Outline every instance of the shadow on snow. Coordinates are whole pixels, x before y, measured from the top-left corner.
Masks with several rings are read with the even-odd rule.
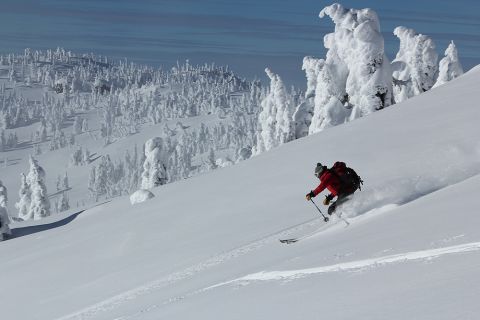
[[[82,210],[69,216],[61,220],[47,224],[15,228],[11,229],[11,234],[9,237],[9,239],[22,237],[40,232],[64,226],[73,221],[79,215],[86,210]]]

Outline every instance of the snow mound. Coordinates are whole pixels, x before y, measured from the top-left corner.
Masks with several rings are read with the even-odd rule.
[[[130,201],[132,205],[133,205],[147,201],[155,197],[155,195],[151,192],[148,190],[143,189],[139,189],[130,196]]]

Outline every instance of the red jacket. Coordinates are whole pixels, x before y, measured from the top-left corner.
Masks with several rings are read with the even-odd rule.
[[[341,182],[337,174],[333,174],[328,170],[324,170],[324,171],[319,178],[321,182],[319,186],[314,190],[313,191],[314,195],[316,196],[327,188],[330,191],[333,196],[337,196],[340,191],[341,187]]]

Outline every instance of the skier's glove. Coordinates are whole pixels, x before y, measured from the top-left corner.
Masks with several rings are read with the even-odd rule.
[[[315,197],[315,193],[314,195],[313,191],[310,191],[306,196],[306,200],[309,201],[311,200],[311,198]]]
[[[331,194],[330,194],[326,196],[323,202],[324,205],[329,205],[331,200],[333,199],[333,195]]]

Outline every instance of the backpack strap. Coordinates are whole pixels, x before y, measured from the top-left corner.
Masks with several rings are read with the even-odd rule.
[[[331,168],[327,169],[328,172],[334,176],[339,180],[341,185],[340,186],[339,194],[344,192],[345,185],[344,180],[333,168]]]

